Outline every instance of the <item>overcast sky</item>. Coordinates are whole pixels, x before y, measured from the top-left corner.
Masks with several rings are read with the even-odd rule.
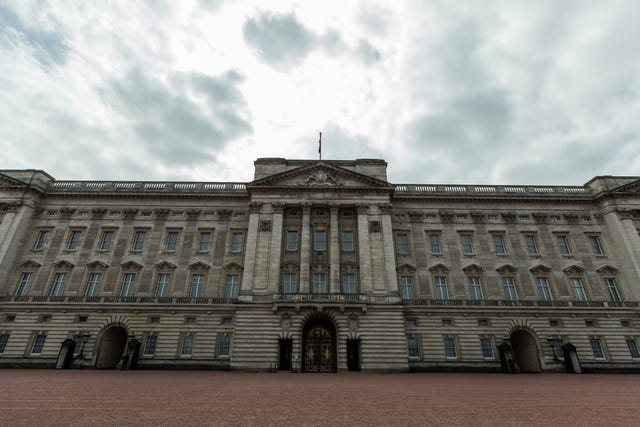
[[[323,159],[383,158],[389,162],[389,180],[394,183],[582,184],[596,175],[640,175],[640,4],[637,0],[551,1],[242,1],[86,1],[0,0],[0,169],[38,168],[60,179],[247,181],[253,178],[253,160],[259,157],[317,158],[318,132],[323,131]]]

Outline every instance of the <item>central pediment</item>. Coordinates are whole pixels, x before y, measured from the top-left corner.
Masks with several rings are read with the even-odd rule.
[[[318,161],[314,163],[264,177],[253,181],[247,185],[248,189],[276,187],[280,188],[329,189],[355,188],[362,189],[366,188],[373,189],[390,189],[394,188],[388,182],[360,173],[340,167],[324,161]]]

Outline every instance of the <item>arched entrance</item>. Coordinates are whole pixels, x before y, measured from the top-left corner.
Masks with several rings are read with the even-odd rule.
[[[122,357],[127,343],[128,332],[123,326],[115,325],[109,327],[102,332],[98,345],[98,352],[96,362],[96,368],[103,369],[115,369]]]
[[[305,372],[336,372],[336,333],[334,325],[327,318],[313,318],[308,321],[303,330],[302,351],[302,370]]]
[[[522,372],[537,373],[541,372],[538,348],[535,336],[527,330],[522,329],[518,329],[513,331],[510,337],[510,340],[515,361]]]

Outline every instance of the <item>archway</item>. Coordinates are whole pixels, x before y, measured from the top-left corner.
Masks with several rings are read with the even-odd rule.
[[[96,364],[96,368],[103,369],[115,369],[122,357],[127,343],[127,331],[123,326],[113,325],[104,330],[100,337]]]
[[[541,372],[538,347],[537,345],[535,336],[527,330],[522,329],[518,329],[513,331],[510,337],[510,340],[515,361],[522,372],[537,373]]]
[[[302,370],[305,372],[336,372],[336,331],[334,326],[328,319],[321,317],[310,319],[305,326],[303,331],[302,354]]]

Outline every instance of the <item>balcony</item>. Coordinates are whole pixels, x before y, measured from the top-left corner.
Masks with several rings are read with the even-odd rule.
[[[0,303],[19,303],[44,304],[48,303],[61,304],[112,304],[165,305],[200,305],[235,304],[238,302],[236,298],[212,297],[160,297],[138,296],[0,296]]]
[[[479,307],[533,307],[544,308],[555,307],[592,308],[604,308],[615,307],[636,308],[640,306],[640,302],[634,301],[560,301],[538,300],[475,300],[453,299],[433,299],[417,298],[415,299],[403,299],[401,304],[415,306],[428,306],[439,307],[446,306],[451,307],[456,306]]]

